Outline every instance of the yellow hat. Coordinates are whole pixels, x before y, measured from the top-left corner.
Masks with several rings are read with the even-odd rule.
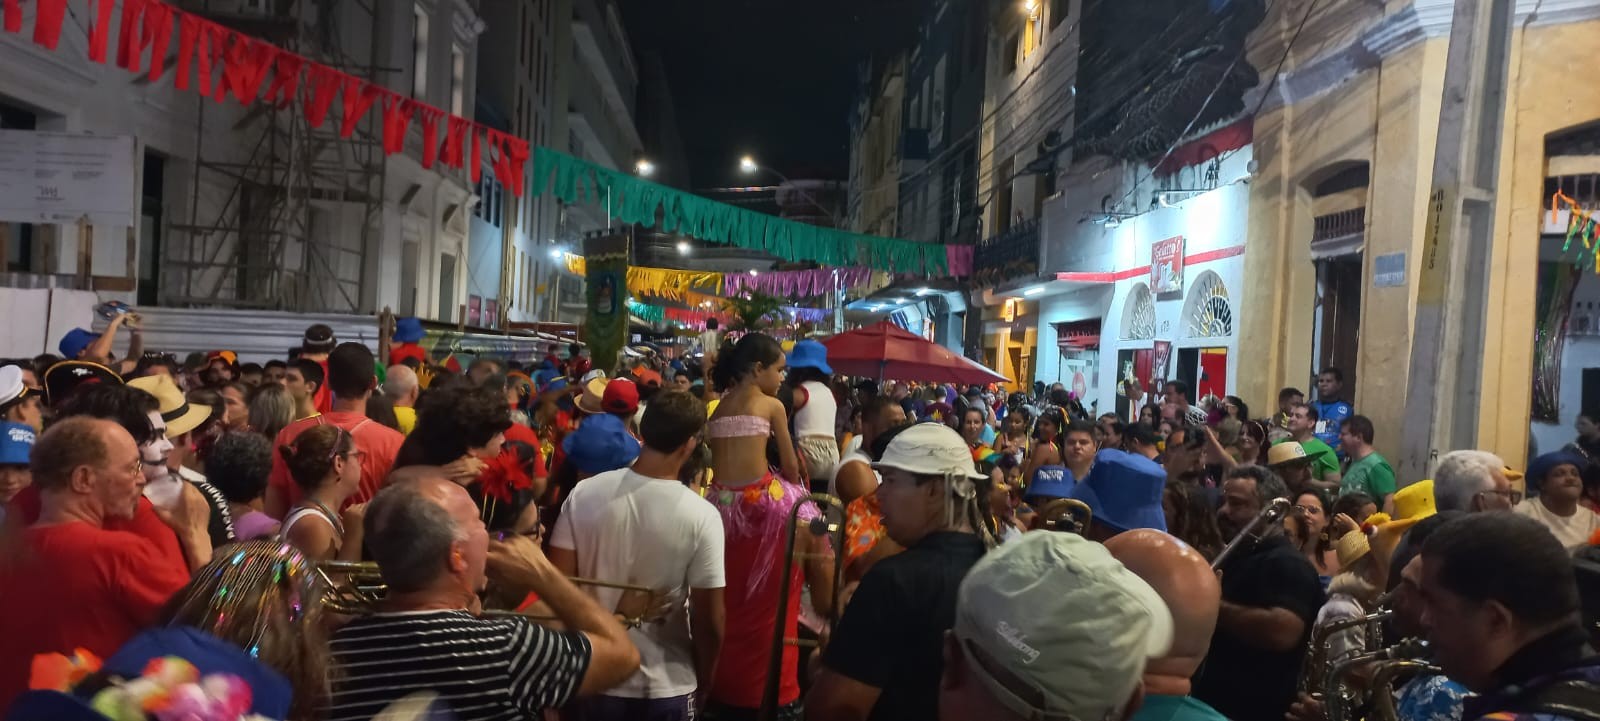
[[[1524,473],[1508,466],[1503,467],[1503,473],[1509,481],[1515,482],[1524,478]]]
[[[1341,536],[1335,543],[1335,547],[1340,568],[1346,568],[1368,554],[1371,549],[1367,536],[1359,531],[1352,531]]]
[[[1436,514],[1434,491],[1434,482],[1430,480],[1422,480],[1402,488],[1392,496],[1396,519],[1418,521]]]

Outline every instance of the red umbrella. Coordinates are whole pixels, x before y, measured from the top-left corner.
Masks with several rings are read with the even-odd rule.
[[[1009,383],[1009,379],[975,362],[886,321],[841,334],[822,341],[828,352],[827,361],[835,373],[880,379],[968,384]]]

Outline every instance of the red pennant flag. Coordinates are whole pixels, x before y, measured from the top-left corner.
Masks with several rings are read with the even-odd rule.
[[[263,83],[278,51],[274,45],[258,41],[243,35],[233,34],[227,51],[224,55],[223,76],[235,98],[241,103],[248,106],[258,98]]]
[[[92,0],[94,13],[88,35],[88,56],[91,61],[102,64],[106,63],[111,24],[114,7],[114,0]]]
[[[386,93],[383,99],[383,146],[385,154],[392,155],[404,151],[405,140],[416,106],[411,100],[392,94]]]
[[[340,132],[341,138],[349,138],[354,132],[357,125],[377,99],[378,88],[356,77],[346,76],[344,82],[343,105],[343,114]]]
[[[34,34],[34,42],[48,49],[55,50],[58,46],[66,12],[67,0],[37,0]]]
[[[444,162],[451,167],[459,169],[463,167],[464,146],[470,125],[469,121],[456,116],[450,115],[447,121],[447,134],[444,147]]]
[[[157,79],[164,73],[167,53],[170,45],[173,27],[173,8],[163,2],[149,2],[143,16],[144,25],[143,30],[142,45],[150,47],[151,53],[149,79],[153,81]]]
[[[220,47],[214,49],[214,44],[219,46],[224,36],[219,32],[221,28],[203,20],[198,22],[199,38],[197,53],[198,61],[197,65],[199,78],[198,92],[203,98],[212,97],[213,75],[212,64]],[[218,91],[222,89],[222,84],[217,84]],[[221,92],[216,95],[220,101]]]
[[[190,70],[195,55],[200,34],[201,20],[197,17],[183,12],[179,17],[179,45],[177,59],[177,69],[175,75],[175,87],[180,90],[186,90],[191,87]]]
[[[22,13],[20,0],[4,0],[3,14],[4,20],[4,31],[10,33],[20,33],[22,26]]]
[[[302,71],[306,61],[303,57],[284,51],[279,51],[276,55],[272,82],[269,86],[264,99],[280,108],[285,108],[292,104],[297,95]]]
[[[438,122],[443,114],[439,111],[427,106],[419,106],[420,121],[423,129],[423,144],[422,167],[430,170],[435,164],[438,153]]]
[[[510,189],[511,184],[509,158],[506,146],[507,135],[495,130],[486,131],[491,161],[491,167],[497,182]]]
[[[139,73],[143,52],[147,44],[144,28],[143,16],[149,0],[123,0],[121,17],[118,27],[118,39],[116,63],[118,67]]]
[[[482,175],[481,149],[482,141],[482,134],[481,130],[474,128],[472,135],[472,142],[470,162],[471,180],[474,185],[480,184]]]
[[[303,107],[308,124],[313,128],[320,128],[324,123],[338,91],[343,74],[325,65],[313,62],[306,62],[306,73],[310,88],[309,100]]]
[[[523,169],[530,156],[529,144],[523,139],[505,135],[510,179],[509,185],[514,196],[519,197],[523,195],[525,187],[525,175]]]

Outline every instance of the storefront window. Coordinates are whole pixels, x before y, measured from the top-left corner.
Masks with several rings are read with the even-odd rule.
[[[1234,330],[1231,306],[1226,287],[1216,273],[1206,270],[1198,279],[1191,289],[1186,303],[1184,317],[1187,336],[1193,338],[1214,338],[1231,336]]]
[[[1156,328],[1154,300],[1147,285],[1140,283],[1132,289],[1125,304],[1120,336],[1122,340],[1148,340],[1154,338]]]

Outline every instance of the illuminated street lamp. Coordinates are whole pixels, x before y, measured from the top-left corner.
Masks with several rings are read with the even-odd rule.
[[[686,241],[678,241],[676,245],[677,250],[680,255],[688,255],[691,251],[691,245]]]
[[[649,160],[645,158],[641,158],[636,161],[636,175],[647,178],[653,176],[656,170],[656,166]]]
[[[753,174],[760,170],[761,166],[757,164],[751,156],[746,155],[740,158],[739,165],[741,172],[748,174]]]

